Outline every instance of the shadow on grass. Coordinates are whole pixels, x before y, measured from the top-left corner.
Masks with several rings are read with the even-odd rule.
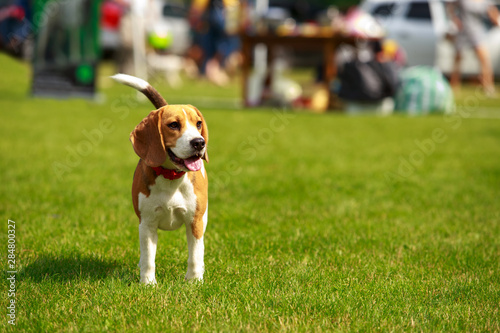
[[[120,268],[120,264],[114,260],[104,259],[94,255],[88,255],[77,253],[55,255],[44,254],[37,257],[35,261],[31,263],[19,272],[19,277],[21,281],[28,278],[36,282],[50,281],[57,282],[65,282],[73,280],[89,280],[93,281],[103,279],[113,273],[116,269]]]

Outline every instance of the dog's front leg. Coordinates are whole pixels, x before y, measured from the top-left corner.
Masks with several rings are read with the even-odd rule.
[[[155,273],[155,260],[157,245],[158,234],[157,233],[157,226],[149,225],[142,220],[139,228],[140,250],[140,260],[139,264],[140,268],[140,282],[147,284],[156,284]]]
[[[188,267],[185,279],[188,280],[196,279],[197,280],[203,280],[204,266],[204,243],[203,236],[200,238],[196,238],[193,234],[191,225],[186,225],[186,231],[188,247],[189,254],[188,261]]]

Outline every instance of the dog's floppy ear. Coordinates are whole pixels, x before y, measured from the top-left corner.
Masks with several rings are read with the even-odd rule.
[[[205,141],[206,146],[208,147],[208,128],[204,118],[200,111],[195,107],[193,106],[191,106],[197,113],[199,117],[200,117],[202,121],[202,125],[201,134]],[[206,147],[204,155],[202,158],[203,158],[208,164],[209,160],[207,152],[207,149]]]
[[[144,160],[147,165],[153,167],[157,167],[163,164],[166,159],[166,150],[164,144],[163,136],[161,132],[161,121],[163,112],[163,108],[152,112],[138,124],[134,130],[130,135],[130,140],[137,155]]]

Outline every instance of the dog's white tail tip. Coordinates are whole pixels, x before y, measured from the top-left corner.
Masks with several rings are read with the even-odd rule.
[[[120,83],[127,85],[140,91],[146,90],[151,85],[146,81],[144,80],[131,75],[123,74],[118,74],[111,76],[111,78]]]

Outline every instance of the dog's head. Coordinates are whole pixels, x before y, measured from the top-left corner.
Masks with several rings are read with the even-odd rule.
[[[201,169],[203,163],[201,159],[208,161],[207,149],[208,139],[208,131],[206,123],[201,113],[196,107],[189,105],[167,105],[152,112],[138,124],[130,136],[133,147],[138,156],[150,167],[157,167],[161,166],[168,169],[173,169],[183,171],[196,171]]]

